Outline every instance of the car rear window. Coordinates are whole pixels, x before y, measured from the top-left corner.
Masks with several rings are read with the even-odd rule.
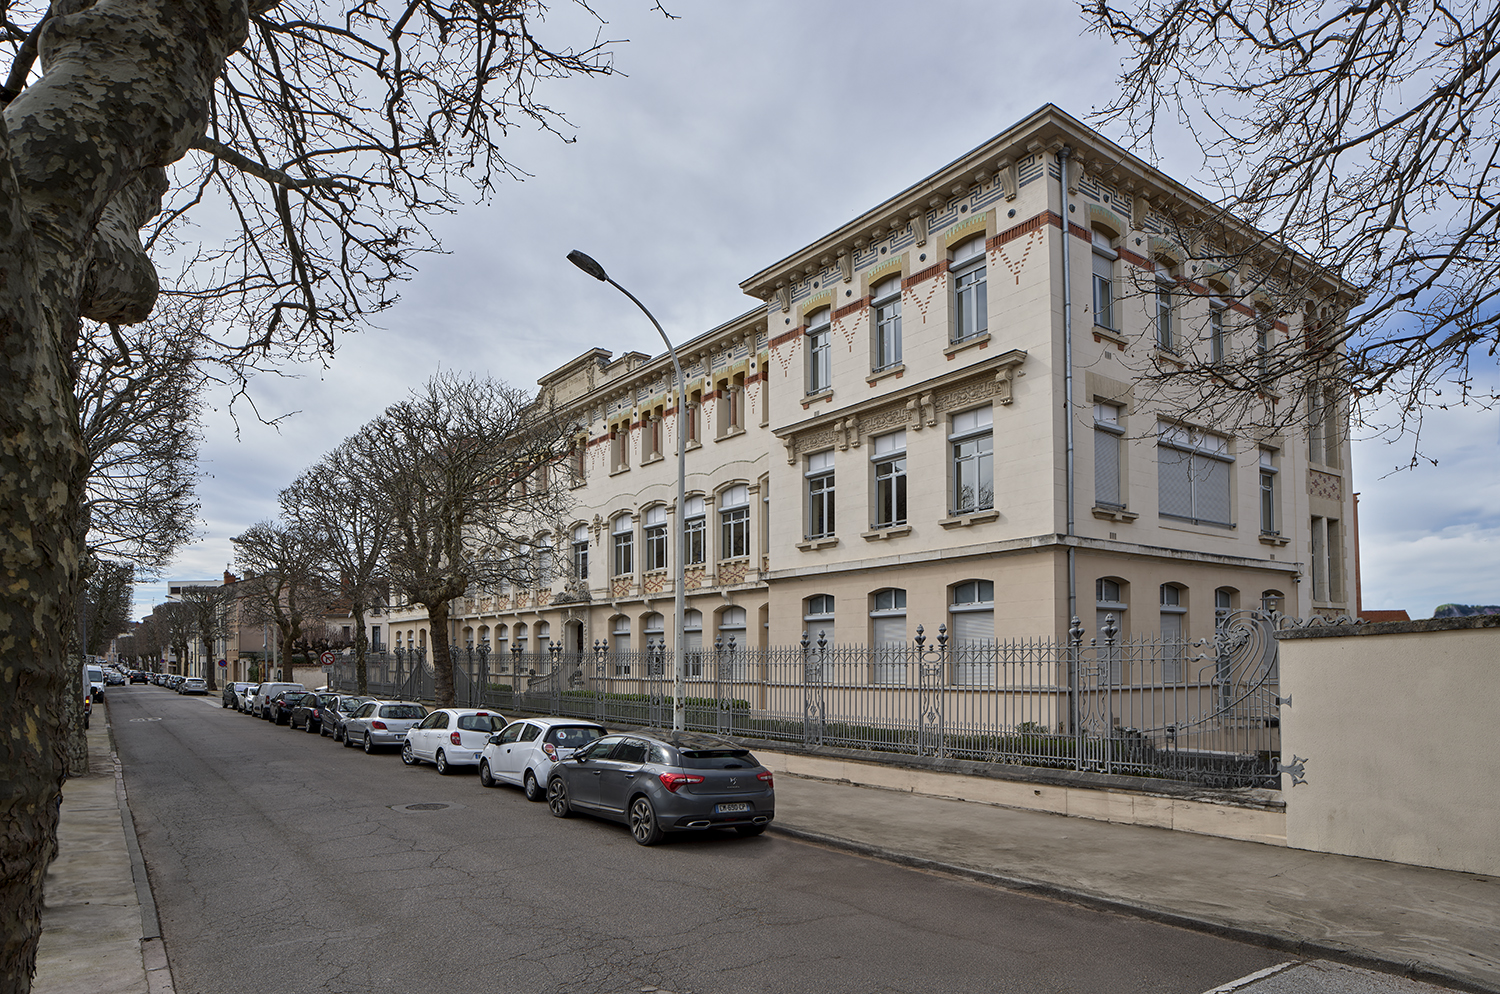
[[[389,705],[380,708],[380,717],[396,719],[421,719],[425,717],[425,711],[418,705]]]
[[[580,726],[558,726],[550,729],[545,737],[544,742],[562,748],[579,748],[599,738],[605,733],[599,728]]]
[[[504,727],[503,719],[494,715],[463,715],[458,717],[457,727],[461,730],[488,732],[497,731]]]
[[[685,751],[679,750],[680,763],[683,768],[698,769],[737,769],[759,766],[758,762],[748,750],[707,750]]]

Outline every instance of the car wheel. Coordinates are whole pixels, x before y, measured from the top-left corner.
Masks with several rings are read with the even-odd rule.
[[[304,727],[305,732],[312,735],[316,730],[313,726],[312,722],[309,720]]]
[[[663,834],[655,814],[654,807],[647,796],[638,796],[631,803],[629,810],[629,826],[636,843],[645,846],[652,846],[661,841]]]
[[[363,746],[364,752],[368,755],[373,755],[376,747],[374,745],[370,734],[367,732],[364,737]]]
[[[342,727],[339,727],[334,729],[332,736],[335,742],[340,742],[345,741],[347,737],[345,731]]]
[[[346,748],[352,748],[354,745],[353,740],[346,734],[343,740],[343,746]]]
[[[549,810],[554,817],[561,818],[571,817],[572,811],[566,784],[560,777],[554,777],[548,781],[547,798]]]
[[[435,756],[435,765],[440,775],[447,775],[451,773],[452,769],[446,759],[444,751],[440,749]]]
[[[410,742],[405,742],[402,747],[401,752],[401,759],[404,764],[410,766],[418,765],[419,761],[415,755]]]
[[[490,788],[496,786],[496,782],[492,775],[487,760],[481,760],[478,773],[480,782],[483,787]]]
[[[533,772],[529,770],[525,774],[523,785],[525,797],[528,801],[537,802],[544,799],[545,793],[537,781]]]
[[[751,837],[760,835],[765,831],[766,825],[749,825],[747,826],[736,826],[734,830],[739,836],[746,837]]]

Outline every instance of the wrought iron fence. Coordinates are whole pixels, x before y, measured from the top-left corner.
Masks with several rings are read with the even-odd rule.
[[[1220,787],[1276,786],[1280,748],[1274,616],[1239,611],[1222,617],[1211,639],[1119,638],[1112,616],[1092,639],[1075,619],[1067,642],[1039,639],[952,642],[943,625],[932,639],[918,626],[915,641],[893,645],[837,645],[807,636],[797,645],[754,649],[723,640],[686,652],[685,726],[690,729],[802,745],[1178,779]],[[613,724],[662,727],[672,724],[673,653],[661,642],[641,650],[617,651],[600,641],[588,652],[490,653],[487,646],[451,647],[457,705],[492,707],[507,715],[529,713],[571,716]],[[372,695],[408,699],[432,699],[432,669],[424,652],[370,654],[366,687]],[[330,685],[353,689],[353,663],[340,663]]]

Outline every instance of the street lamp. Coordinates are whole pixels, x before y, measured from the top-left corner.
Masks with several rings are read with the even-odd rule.
[[[614,287],[630,299],[650,320],[666,346],[674,368],[678,395],[676,435],[677,447],[677,476],[676,525],[674,531],[674,585],[675,601],[674,633],[673,729],[684,730],[685,668],[684,627],[685,621],[685,578],[683,529],[685,509],[685,437],[684,423],[687,399],[684,375],[675,349],[657,319],[634,295],[610,278],[599,263],[581,251],[573,250],[567,256],[568,260],[587,274]]]

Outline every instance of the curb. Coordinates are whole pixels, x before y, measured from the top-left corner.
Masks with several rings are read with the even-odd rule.
[[[1096,910],[1116,913],[1314,959],[1321,959],[1475,994],[1500,994],[1500,990],[1438,969],[1418,961],[1404,962],[1381,957],[1369,952],[1321,942],[1258,931],[1230,923],[1121,899],[1049,882],[1021,878],[894,851],[874,845],[772,821],[769,831],[791,838],[915,869],[937,872],[990,885],[1021,894],[1044,897]]]
[[[123,779],[123,771],[116,746],[112,721],[107,721],[106,726],[114,775],[117,800],[122,822],[124,837],[131,864],[131,871],[141,912],[142,926],[141,952],[149,994],[175,994],[175,987],[161,934],[158,913],[150,886],[146,865],[140,847]]]

